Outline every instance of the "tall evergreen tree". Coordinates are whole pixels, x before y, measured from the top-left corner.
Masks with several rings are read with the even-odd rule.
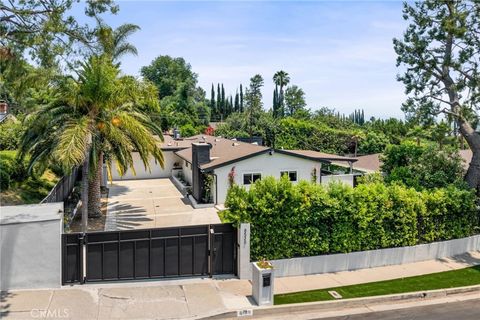
[[[253,131],[257,123],[261,113],[263,104],[262,101],[262,96],[261,89],[264,85],[264,81],[261,75],[258,74],[250,79],[250,85],[246,93],[246,98],[245,96],[246,104],[246,109],[248,125],[248,131],[251,139],[253,136]]]
[[[273,115],[274,117],[278,117],[278,109],[279,105],[278,96],[278,85],[275,85],[275,88],[273,92],[273,105],[272,107],[273,111]]]
[[[238,90],[235,95],[234,106],[234,110],[235,112],[239,112],[240,111],[239,96]]]
[[[221,89],[221,97],[222,113],[224,119],[225,119],[227,115],[226,113],[227,109],[226,107],[225,92],[223,83],[222,82]]]
[[[240,112],[244,112],[244,99],[243,88],[242,84],[240,84]]]
[[[217,121],[219,121],[223,120],[222,117],[222,109],[221,94],[220,85],[221,84],[217,83],[217,101],[216,105],[217,113]]]
[[[284,93],[283,88],[288,85],[289,81],[290,83],[290,78],[288,73],[282,70],[280,70],[274,74],[273,79],[274,82],[279,88],[278,100],[277,117],[283,117],[285,112],[284,111]]]
[[[210,105],[211,111],[211,115],[214,119],[215,118],[217,114],[216,107],[215,95],[215,91],[213,83],[212,82],[211,92]]]

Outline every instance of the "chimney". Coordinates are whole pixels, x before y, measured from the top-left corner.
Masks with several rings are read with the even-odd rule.
[[[180,130],[179,130],[175,128],[173,131],[173,136],[174,140],[177,140],[181,138]]]
[[[210,149],[213,145],[206,143],[192,143],[192,175],[193,197],[200,203],[203,193],[204,185],[203,176],[200,167],[203,164],[210,162]]]
[[[6,101],[2,100],[0,100],[0,114],[7,114],[8,112],[8,105]]]

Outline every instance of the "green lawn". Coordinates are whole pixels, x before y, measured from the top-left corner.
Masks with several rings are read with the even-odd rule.
[[[428,290],[440,289],[458,287],[480,284],[480,266],[437,273],[426,275],[362,284],[316,290],[292,293],[275,295],[274,300],[275,305],[294,303],[333,300],[335,299],[327,292],[332,290],[337,291],[344,299],[401,293]]]

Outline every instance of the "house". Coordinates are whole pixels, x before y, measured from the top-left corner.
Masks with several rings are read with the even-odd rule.
[[[150,163],[150,172],[144,168],[138,154],[134,154],[135,171],[136,175],[130,170],[120,177],[117,172],[113,172],[113,180],[124,179],[136,179],[181,177],[185,185],[191,186],[191,191],[195,200],[199,202],[212,202],[216,204],[224,203],[231,178],[236,184],[248,187],[257,180],[267,176],[280,177],[287,174],[293,183],[303,180],[314,181],[318,183],[325,183],[335,180],[341,181],[350,185],[354,184],[353,163],[358,159],[306,150],[280,150],[244,142],[206,135],[200,135],[188,138],[178,139],[165,135],[160,147],[164,155],[165,163],[163,168],[152,159]],[[348,174],[332,174],[326,167],[334,162],[342,163],[350,169]]]
[[[356,157],[357,161],[355,163],[355,170],[357,170],[365,173],[369,173],[380,172],[382,164],[381,157],[382,153],[377,153],[375,154],[361,156]],[[463,166],[466,171],[469,166],[470,162],[472,158],[472,152],[469,148],[464,150],[459,150],[459,154],[463,161]],[[340,166],[344,166],[346,164],[339,162],[335,162],[333,163]]]

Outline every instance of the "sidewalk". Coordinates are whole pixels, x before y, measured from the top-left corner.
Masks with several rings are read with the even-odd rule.
[[[193,279],[145,281],[140,282],[104,283],[68,286],[57,289],[33,290],[19,290],[1,294],[1,319],[13,319],[56,318],[77,319],[196,319],[230,311],[254,308],[251,297],[251,284],[248,280],[228,279],[193,278]],[[464,268],[480,264],[480,251],[466,254],[446,259],[421,262],[395,266],[380,267],[347,272],[280,278],[275,279],[275,294],[310,290],[387,280]]]
[[[372,282],[402,278],[465,268],[480,264],[480,252],[472,252],[449,258],[419,262],[401,265],[388,266],[334,273],[290,277],[278,278],[275,279],[275,294],[278,294],[327,288],[351,285]]]
[[[249,283],[233,279],[217,280],[196,278],[192,279],[169,281],[156,281],[91,284],[70,286],[57,289],[33,290],[19,290],[6,293],[2,293],[0,319],[36,319],[41,318],[86,319],[197,319],[221,313],[226,311],[253,307],[246,295],[239,295],[229,290],[221,289],[219,284],[227,283],[224,288],[232,288],[231,283],[238,283],[234,288],[241,289],[242,283],[246,284],[250,287]],[[250,291],[249,287],[240,291]]]

